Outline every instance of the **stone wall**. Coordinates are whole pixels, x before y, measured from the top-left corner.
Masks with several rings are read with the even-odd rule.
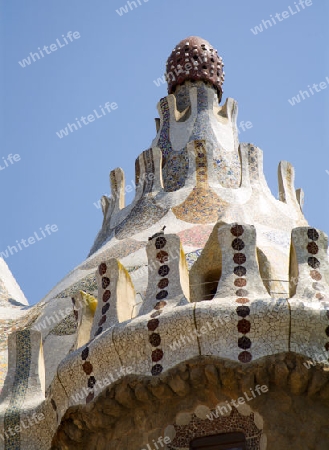
[[[212,357],[199,357],[177,366],[159,377],[129,377],[99,395],[94,402],[82,407],[73,407],[68,410],[53,440],[52,450],[137,450],[148,449],[165,448],[172,450],[187,450],[189,440],[201,436],[233,431],[242,431],[247,436],[248,450],[327,450],[329,441],[329,374],[328,367],[313,366],[301,357],[290,353],[260,359],[243,367],[235,363]],[[167,447],[158,444],[167,437]]]

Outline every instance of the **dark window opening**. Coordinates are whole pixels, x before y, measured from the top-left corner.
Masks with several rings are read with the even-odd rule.
[[[244,434],[239,432],[233,433],[227,433],[210,436],[196,438],[191,441],[189,449],[192,450],[246,450],[246,440]]]
[[[213,299],[217,291],[218,284],[220,276],[221,275],[220,270],[213,270],[215,271],[208,272],[204,278],[203,300],[209,300]]]

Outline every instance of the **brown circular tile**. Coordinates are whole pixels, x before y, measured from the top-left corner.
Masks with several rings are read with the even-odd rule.
[[[83,369],[86,374],[89,375],[92,373],[93,369],[93,367],[91,363],[87,361],[86,360],[82,366]]]
[[[244,350],[246,350],[250,348],[251,346],[251,341],[248,337],[244,336],[238,339],[238,347]]]
[[[329,325],[325,330],[326,335],[329,337]]]
[[[167,287],[169,283],[169,282],[168,278],[164,278],[160,280],[157,286],[159,289],[163,289]]]
[[[321,293],[317,293],[315,297],[320,300],[322,300],[324,297],[325,296]]]
[[[105,292],[103,294],[103,302],[107,302],[111,297],[111,291],[109,290],[105,290]]]
[[[244,318],[250,314],[250,308],[247,306],[238,306],[236,309],[237,315]]]
[[[152,367],[151,372],[153,376],[159,375],[162,372],[163,368],[160,364],[156,364]]]
[[[249,302],[249,299],[247,298],[238,298],[237,300],[236,298],[236,303],[243,304],[245,304]]]
[[[241,251],[245,246],[245,245],[242,239],[236,238],[232,241],[232,245],[231,243],[233,249],[237,251]]]
[[[156,294],[156,298],[157,300],[161,300],[167,297],[168,295],[168,291],[164,290],[162,290]]]
[[[165,246],[167,242],[165,238],[163,237],[157,237],[155,243],[156,250],[157,249],[161,249]]]
[[[164,301],[158,301],[154,307],[155,310],[159,310],[165,307],[168,304]]]
[[[314,241],[318,240],[319,236],[319,234],[316,229],[312,228],[308,230],[307,234],[309,239]]]
[[[99,273],[101,276],[105,274],[107,270],[107,267],[105,263],[101,263],[99,266]]]
[[[169,258],[168,253],[162,250],[163,251],[158,252],[156,256],[156,259],[160,261],[162,264],[166,262],[168,262]]]
[[[248,294],[248,290],[244,289],[239,289],[236,291],[236,295],[239,297],[246,297]]]
[[[151,318],[155,318],[159,316],[162,312],[163,311],[156,311],[150,315]]]
[[[249,321],[245,319],[240,319],[237,325],[237,327],[239,332],[243,334],[249,333],[250,331],[251,325]]]
[[[152,360],[153,362],[157,362],[161,360],[163,357],[163,351],[161,349],[157,349],[152,352]]]
[[[242,225],[233,225],[235,226],[231,227],[231,234],[235,236],[235,237],[239,237],[240,236],[244,233],[244,229]]]
[[[317,244],[314,242],[310,242],[309,244],[308,242],[307,248],[308,252],[312,254],[317,254],[319,249]]]
[[[320,267],[320,262],[317,258],[313,257],[309,257],[308,260],[308,265],[312,267],[314,269],[316,269]]]
[[[157,319],[151,319],[150,321],[149,319],[147,326],[149,331],[154,331],[159,325],[159,320]]]
[[[235,267],[234,268],[234,274],[238,276],[239,277],[245,276],[247,272],[246,268],[242,266],[237,266]]]
[[[242,351],[238,356],[239,361],[243,363],[249,363],[252,359],[252,354],[247,351]]]
[[[109,309],[110,308],[110,304],[108,303],[106,303],[102,308],[102,313],[103,315],[106,314],[106,313]]]
[[[102,277],[102,288],[105,289],[110,285],[110,279],[107,277]]]
[[[103,315],[99,321],[98,324],[98,326],[102,326],[106,321],[106,315]]]
[[[164,265],[159,268],[158,273],[161,277],[166,277],[169,273],[170,269],[168,265]]]
[[[328,353],[329,351],[329,343],[328,341],[325,345],[325,349]]]
[[[93,388],[95,386],[96,382],[96,380],[94,376],[90,376],[88,380],[88,386],[89,388]]]
[[[310,276],[313,277],[311,278],[317,281],[320,281],[322,279],[322,275],[316,270],[311,270],[310,272]]]
[[[234,285],[238,287],[242,287],[246,286],[247,282],[247,280],[243,278],[237,278],[236,280],[235,278]]]
[[[246,258],[245,254],[241,253],[235,253],[233,257],[233,260],[236,264],[240,265],[245,263],[246,262]]]
[[[152,333],[149,337],[149,341],[152,346],[154,347],[158,347],[159,346],[161,342],[161,338],[159,334],[157,333]]]

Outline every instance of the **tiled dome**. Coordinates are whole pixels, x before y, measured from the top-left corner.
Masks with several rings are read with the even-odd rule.
[[[166,68],[166,76],[168,84],[168,94],[174,93],[177,85],[183,84],[186,80],[197,81],[202,80],[210,83],[216,88],[220,102],[222,95],[222,85],[224,81],[224,73],[223,69],[224,65],[222,59],[218,54],[216,49],[213,48],[209,42],[199,37],[192,36],[183,40],[175,47],[167,61]]]

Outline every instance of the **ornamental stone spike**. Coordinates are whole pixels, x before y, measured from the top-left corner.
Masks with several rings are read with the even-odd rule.
[[[257,259],[256,244],[256,231],[254,226],[245,224],[232,223],[232,224],[224,225],[218,229],[218,236],[222,259],[221,270],[221,274],[216,293],[214,298],[240,298],[241,302],[256,298],[269,299],[270,296],[265,287],[262,280]]]
[[[122,264],[114,258],[100,264],[96,273],[96,277],[98,286],[98,300],[97,307],[95,312],[91,334],[93,338],[117,324],[131,319],[133,310],[135,305],[135,292],[134,287],[128,272]]]
[[[329,267],[327,251],[328,247],[328,236],[321,231],[314,228],[306,227],[300,227],[292,230],[291,243],[290,270],[290,297],[299,298],[302,300],[320,302],[326,298],[329,303],[329,290],[328,286],[329,278]]]
[[[16,331],[11,334],[8,340],[8,350],[9,356],[8,367],[8,371],[0,397],[0,417],[5,413],[3,425],[5,430],[10,426],[14,427],[20,424],[20,411],[37,408],[36,407],[45,400],[45,370],[42,341],[42,337],[40,332],[36,330],[25,329]]]
[[[90,341],[91,337],[91,331],[98,302],[95,297],[83,291],[81,291],[72,299],[74,307],[74,313],[77,320],[77,335],[75,344],[74,349],[80,348]]]
[[[139,315],[147,314],[155,308],[160,305],[171,307],[188,303],[189,293],[189,281],[187,267],[184,253],[178,235],[159,233],[159,235],[150,239],[147,245],[146,249],[148,257],[148,285],[145,299],[139,312]]]
[[[111,197],[113,198],[115,203],[113,212],[117,212],[125,207],[125,195],[124,191],[125,187],[125,180],[124,171],[120,168],[116,168],[110,172],[111,193]]]

